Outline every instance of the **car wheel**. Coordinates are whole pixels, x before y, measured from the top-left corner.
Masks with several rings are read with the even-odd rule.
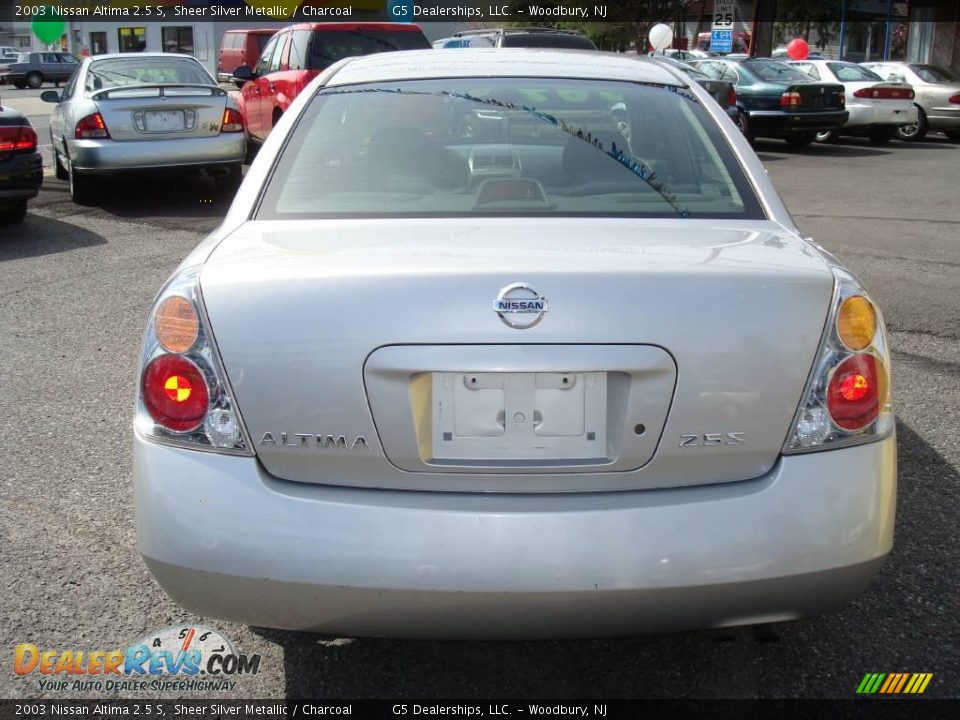
[[[27,200],[20,200],[0,211],[0,224],[14,224],[23,222],[26,216],[27,210]]]
[[[69,180],[69,189],[71,197],[74,203],[81,205],[88,205],[92,204],[96,197],[96,190],[92,178],[77,172],[71,167],[68,174]]]
[[[59,151],[54,151],[54,155],[55,177],[60,180],[69,180],[69,173],[65,166],[63,165]]]
[[[944,130],[944,133],[948,139],[954,142],[960,142],[960,130],[953,129],[955,130]]]
[[[243,178],[241,165],[235,165],[230,167],[227,173],[216,175],[214,178],[215,185],[218,192],[225,195],[234,195],[240,186]]]
[[[819,143],[833,143],[838,141],[839,137],[839,133],[835,130],[825,131],[816,133],[815,140]]]
[[[902,140],[909,141],[918,141],[923,139],[927,133],[928,127],[924,111],[918,107],[918,118],[916,123],[899,126],[897,130],[897,137]]]
[[[252,139],[247,140],[244,160],[243,162],[248,165],[251,164],[257,155],[261,147],[261,143],[256,142]]]
[[[43,82],[43,79],[41,74],[37,72],[32,72],[27,75],[26,80],[28,86],[32,89],[37,89],[41,87]]]
[[[808,146],[814,142],[816,138],[816,134],[810,133],[806,134],[800,134],[788,135],[785,139],[788,146],[795,149],[803,148]]]
[[[742,112],[738,112],[736,122],[737,127],[748,141],[749,143],[753,144],[755,137],[751,131],[749,124],[749,119],[746,113]]]

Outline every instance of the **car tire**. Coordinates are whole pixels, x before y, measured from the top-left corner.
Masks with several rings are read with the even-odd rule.
[[[954,142],[960,142],[960,130],[954,129],[952,130],[944,130],[944,133],[948,139]]]
[[[59,180],[69,180],[69,172],[63,164],[61,160],[60,152],[54,150],[54,161],[55,177]]]
[[[819,143],[836,143],[839,139],[839,133],[835,129],[830,131],[827,131],[816,133],[815,140]]]
[[[27,85],[23,82],[21,81],[17,81],[12,84],[18,89],[24,89]]]
[[[916,124],[906,125],[902,125],[898,127],[896,132],[899,139],[906,141],[920,141],[925,137],[928,130],[928,125],[924,111],[918,107],[918,118]]]
[[[807,147],[815,141],[816,137],[816,133],[805,133],[801,134],[788,135],[784,138],[787,144],[790,148],[797,149]]]
[[[752,146],[755,138],[750,128],[749,118],[745,112],[738,112],[737,117],[736,124],[743,135]]]
[[[17,224],[23,222],[26,216],[27,210],[27,200],[20,200],[0,211],[0,224],[6,225],[11,224]]]
[[[232,165],[226,173],[214,176],[214,181],[217,192],[224,195],[234,195],[239,188],[243,180],[242,165]]]
[[[77,172],[71,167],[68,174],[70,195],[73,202],[79,205],[92,205],[96,198],[96,190],[91,177]]]
[[[41,87],[43,83],[43,78],[41,74],[37,72],[30,72],[26,77],[26,84],[32,89],[37,89]]]
[[[248,139],[246,145],[245,155],[243,163],[248,165],[251,164],[256,157],[262,145],[252,139]]]

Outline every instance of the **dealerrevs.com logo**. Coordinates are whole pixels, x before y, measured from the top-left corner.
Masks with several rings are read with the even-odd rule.
[[[38,689],[46,691],[209,691],[233,690],[237,683],[233,678],[244,675],[255,675],[259,672],[260,654],[246,655],[237,653],[229,640],[219,631],[199,626],[183,625],[168,627],[150,634],[123,650],[42,649],[31,643],[17,644],[14,655],[14,672],[21,677],[38,677]]]

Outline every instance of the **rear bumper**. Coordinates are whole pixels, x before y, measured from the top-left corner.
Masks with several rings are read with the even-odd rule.
[[[74,169],[85,173],[216,165],[242,163],[245,152],[245,133],[237,132],[202,138],[185,138],[181,139],[116,141],[108,139],[100,140],[67,140],[70,161]]]
[[[138,549],[161,585],[180,605],[199,614],[261,626],[365,636],[504,638],[606,636],[786,620],[842,606],[865,589],[892,546],[896,489],[895,438],[858,447],[782,458],[770,473],[755,480],[700,487],[613,493],[505,496],[336,488],[279,481],[266,474],[256,460],[173,448],[135,437],[134,475]]]
[[[849,117],[843,129],[863,129],[876,126],[897,126],[916,122],[918,113],[916,106],[911,103],[908,107],[885,108],[879,104],[848,104],[847,109],[849,113]]]
[[[22,154],[15,154],[5,160],[0,161],[0,201],[16,200],[33,198],[37,195],[42,184],[43,175],[42,158],[39,153],[33,152]]]
[[[774,110],[752,110],[748,112],[751,132],[757,135],[767,135],[777,137],[798,133],[812,133],[835,129],[843,126],[847,121],[850,114],[846,111],[812,112],[799,112],[791,113]]]
[[[926,117],[929,127],[935,129],[960,129],[960,105],[953,107],[936,107],[930,108],[926,113]]]

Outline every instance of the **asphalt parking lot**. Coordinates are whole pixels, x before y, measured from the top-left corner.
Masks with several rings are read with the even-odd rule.
[[[12,672],[12,648],[21,641],[58,649],[124,648],[148,632],[174,623],[198,622],[221,629],[243,653],[262,655],[259,674],[238,679],[239,688],[221,697],[851,697],[865,672],[933,672],[926,696],[960,696],[960,556],[956,536],[960,496],[960,249],[960,146],[933,134],[923,143],[876,148],[859,139],[793,152],[779,141],[758,142],[757,151],[801,227],[858,273],[883,307],[892,339],[900,453],[899,510],[895,550],[878,579],[862,598],[842,612],[756,631],[750,628],[592,641],[496,643],[412,642],[321,637],[251,628],[191,616],[173,604],[156,585],[135,552],[131,492],[131,428],[136,366],[144,320],[156,290],[189,250],[216,225],[228,207],[205,178],[175,183],[140,181],[113,185],[102,208],[81,208],[70,202],[65,183],[48,177],[22,228],[0,228],[0,456],[4,457],[0,506],[0,697],[66,696],[39,691],[36,676],[21,679]]]

